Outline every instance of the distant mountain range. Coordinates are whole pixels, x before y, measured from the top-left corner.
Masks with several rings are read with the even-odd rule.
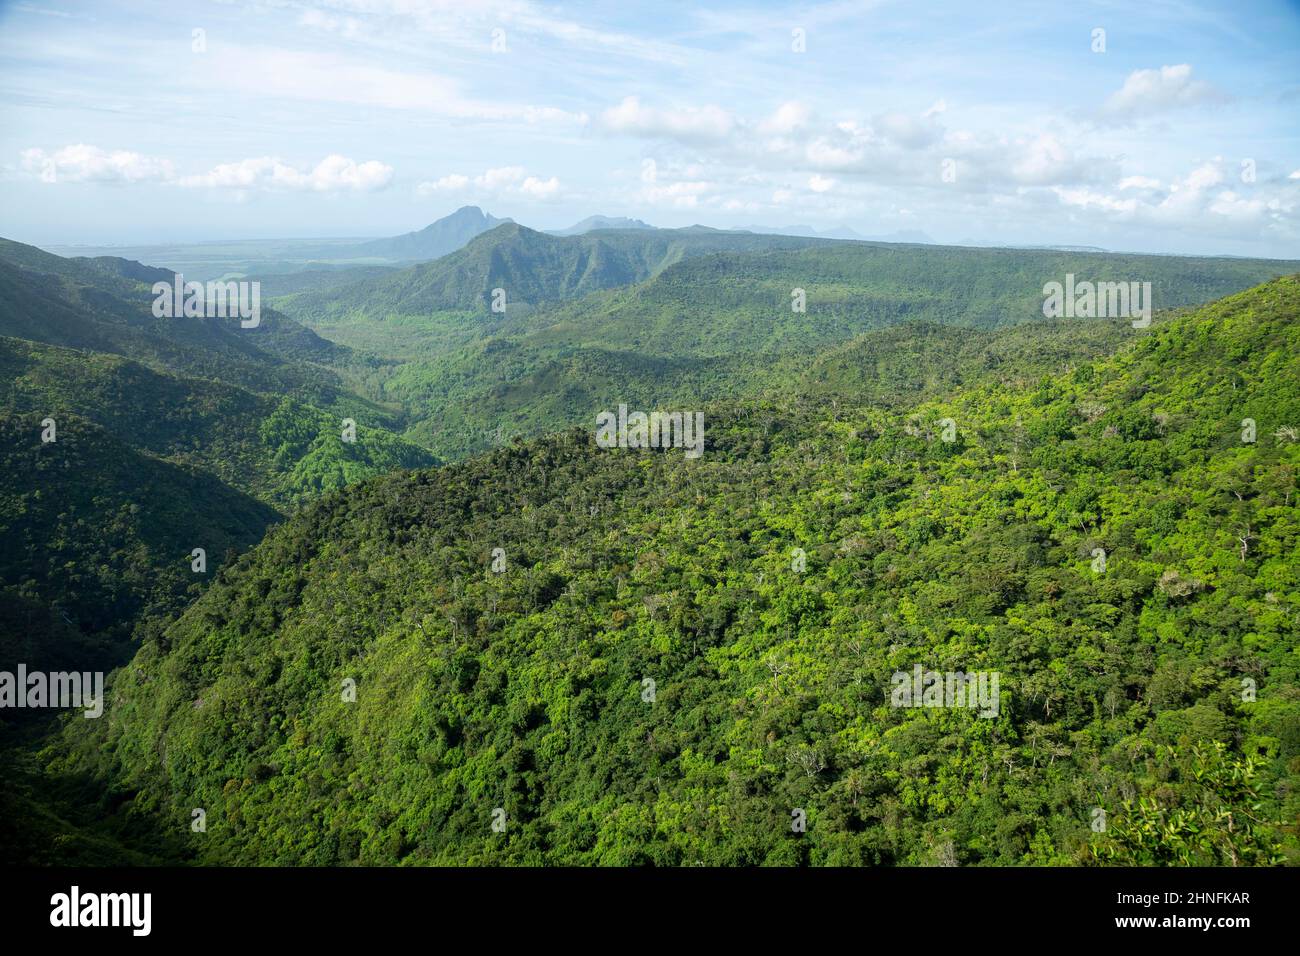
[[[971,239],[963,239],[960,245],[976,248],[1001,248],[1023,250],[1041,250],[1071,252],[1108,253],[1112,251],[1105,248],[1091,245],[1065,244],[1013,244]]]
[[[934,240],[925,233],[918,230],[903,230],[881,235],[865,235],[847,226],[842,226],[831,230],[819,231],[807,225],[796,225],[777,227],[751,225],[739,227],[739,231],[758,233],[858,241],[905,243],[934,244]]]
[[[419,230],[392,237],[367,240],[321,239],[244,240],[168,246],[113,247],[51,247],[59,255],[101,259],[98,268],[113,268],[107,260],[141,260],[183,272],[189,278],[200,281],[221,277],[249,276],[272,286],[269,296],[309,291],[323,292],[400,267],[430,262],[463,250],[474,239],[514,220],[495,216],[477,206],[464,206]],[[677,229],[660,228],[635,218],[596,214],[563,229],[528,231],[559,238],[578,238],[597,232],[634,232],[674,238],[693,235],[776,236],[823,240],[935,245],[937,241],[921,230],[902,230],[870,235],[845,226],[822,230],[803,224],[778,226],[754,225],[724,229],[699,224]],[[1105,252],[1100,247],[1077,245],[1013,245],[965,239],[960,246],[979,248],[993,247],[1074,252]],[[579,292],[588,291],[592,282],[583,280]]]
[[[559,230],[547,230],[550,234],[560,236],[580,235],[594,230],[615,229],[652,229],[656,228],[640,220],[623,217],[611,217],[600,215],[592,215],[565,229]]]
[[[274,294],[330,288],[389,269],[435,260],[461,250],[476,237],[515,220],[496,217],[477,206],[464,206],[418,230],[392,237],[363,240],[341,238],[242,240],[112,247],[86,246],[52,246],[47,250],[60,256],[139,261],[183,273],[189,280],[204,281],[217,278],[252,277],[275,286]],[[753,225],[731,230],[698,224],[680,229],[662,229],[638,219],[597,214],[563,229],[543,231],[546,235],[569,238],[600,231],[632,231],[679,236],[686,234],[747,234],[840,240],[933,244],[933,240],[921,231],[903,231],[879,235],[864,235],[848,227],[819,231],[807,225],[776,227]],[[364,268],[366,272],[348,273]]]

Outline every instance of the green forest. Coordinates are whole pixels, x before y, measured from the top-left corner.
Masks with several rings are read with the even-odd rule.
[[[155,320],[147,292],[158,271],[120,259],[64,259],[12,242],[0,247],[1,664],[111,670],[104,718],[0,718],[0,841],[5,861],[47,864],[857,866],[1002,865],[1275,865],[1300,863],[1300,270],[1294,262],[911,246],[651,228],[554,238],[506,223],[439,260],[285,293],[255,331],[210,319]],[[1041,286],[1066,274],[1152,280],[1158,312],[1150,329],[1123,319],[1043,319]],[[619,406],[704,413],[705,453],[597,446],[595,414]],[[895,675],[926,672],[998,675],[997,710],[895,704]],[[508,289],[505,312],[490,310],[496,287]]]

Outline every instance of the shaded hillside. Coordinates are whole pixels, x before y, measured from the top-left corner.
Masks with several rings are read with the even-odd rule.
[[[165,615],[179,610],[215,574],[229,554],[250,547],[280,515],[271,507],[227,486],[210,474],[143,455],[85,418],[69,412],[55,413],[55,442],[42,442],[43,415],[0,412],[0,579],[7,611],[0,629],[1,658],[6,662],[25,661],[32,670],[51,660],[81,669],[107,668],[123,661],[135,623],[146,613]],[[193,572],[190,553],[197,547],[207,552],[206,573]]]
[[[284,510],[326,491],[397,468],[427,467],[437,462],[428,452],[362,420],[358,425],[356,443],[342,442],[342,418],[290,399],[258,395],[214,380],[173,376],[117,356],[47,346],[16,339],[0,338],[0,381],[7,383],[0,395],[0,407],[40,417],[68,413],[93,421],[134,449],[209,472],[227,484]]]
[[[155,318],[152,313],[153,296],[147,283],[123,276],[143,272],[147,279],[156,272],[145,267],[106,270],[91,260],[63,259],[17,243],[6,242],[0,249],[0,334],[54,345],[122,355],[152,366],[189,375],[215,379],[252,390],[291,393],[304,400],[327,406],[337,403],[361,407],[360,400],[347,397],[338,374],[320,363],[346,363],[347,352],[273,310],[263,306],[260,326],[243,330],[237,320],[214,318]]]
[[[1074,274],[1082,281],[1150,281],[1155,311],[1202,303],[1295,271],[1298,263],[1283,261],[1168,257],[840,242],[792,251],[707,256],[682,262],[634,289],[614,291],[521,319],[505,331],[530,333],[553,348],[562,345],[631,348],[654,355],[719,355],[737,351],[788,351],[844,340],[867,330],[916,320],[984,329],[1043,321],[1044,284]],[[804,291],[806,312],[794,311],[791,294],[796,289]]]

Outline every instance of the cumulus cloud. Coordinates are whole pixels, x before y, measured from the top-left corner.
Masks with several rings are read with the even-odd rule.
[[[1153,178],[1137,175],[1125,177],[1118,182],[1118,189],[1122,190],[1133,189],[1158,189],[1161,185],[1160,181]]]
[[[671,182],[656,182],[643,188],[641,197],[644,202],[656,205],[669,205],[676,208],[689,209],[698,207],[702,198],[713,188],[709,181],[695,180],[678,180]]]
[[[641,136],[670,138],[688,142],[704,142],[724,139],[732,133],[736,126],[736,120],[729,112],[715,106],[687,107],[666,109],[654,108],[643,105],[637,96],[628,96],[619,105],[606,110],[601,117],[602,126],[612,132]]]
[[[661,172],[658,162],[651,158],[642,159],[640,176],[641,186],[639,197],[641,202],[654,205],[663,205],[683,209],[696,208],[706,196],[714,190],[714,183],[700,178],[704,170],[695,163],[681,168],[670,168]]]
[[[766,135],[787,135],[802,129],[808,125],[812,113],[806,105],[796,101],[791,101],[782,104],[768,117],[759,122],[758,127],[759,132]]]
[[[997,130],[976,133],[950,130],[942,123],[949,107],[942,99],[919,112],[887,111],[869,117],[821,119],[804,102],[786,101],[759,118],[740,118],[708,106],[664,111],[649,107],[633,95],[603,114],[598,127],[608,132],[672,140],[704,158],[709,167],[700,175],[682,175],[679,179],[735,186],[743,175],[758,170],[780,172],[782,180],[770,186],[779,191],[789,188],[791,174],[801,174],[809,190],[819,193],[860,184],[937,186],[946,161],[953,158],[964,173],[948,191],[1111,182],[1119,167],[1114,157],[1076,153],[1067,131],[1016,136]]]
[[[1078,159],[1055,135],[1043,134],[1021,145],[1010,153],[1012,175],[1016,182],[1027,185],[1038,185],[1087,180],[1092,162]]]
[[[1206,82],[1193,79],[1192,68],[1188,63],[1151,69],[1137,70],[1129,74],[1120,90],[1110,96],[1102,110],[1104,116],[1116,120],[1132,120],[1194,105],[1221,102],[1227,98]]]
[[[449,174],[436,180],[421,182],[417,187],[417,191],[422,197],[446,192],[461,193],[472,191],[500,196],[515,195],[539,200],[552,199],[559,195],[561,186],[557,176],[544,179],[528,174],[523,166],[508,166],[489,169],[475,177],[461,174]]]
[[[1288,194],[1281,183],[1252,185],[1248,192],[1233,185],[1230,164],[1220,156],[1196,166],[1166,185],[1148,177],[1134,176],[1121,179],[1113,193],[1102,189],[1056,187],[1053,191],[1063,205],[1112,219],[1168,229],[1195,230],[1215,235],[1243,239],[1255,239],[1264,234],[1286,239],[1295,235],[1300,201]]]
[[[390,183],[393,175],[392,167],[374,160],[358,163],[349,158],[334,154],[326,157],[309,170],[297,168],[274,157],[258,157],[216,166],[207,173],[182,177],[177,181],[180,186],[195,188],[271,189],[306,190],[319,192],[372,191],[383,188]]]
[[[916,149],[929,145],[940,136],[940,128],[934,117],[939,114],[928,111],[920,117],[900,112],[890,112],[879,115],[873,121],[873,126],[885,140],[907,148]]]
[[[539,199],[546,199],[551,198],[558,194],[561,185],[557,177],[553,176],[545,180],[535,177],[527,177],[520,186],[520,191],[526,195]]]
[[[64,147],[51,153],[38,148],[25,149],[21,154],[22,168],[47,183],[69,182],[132,183],[169,180],[174,175],[172,165],[169,161],[123,150],[108,151],[92,145],[77,144]]]
[[[21,155],[23,168],[45,182],[145,183],[152,182],[189,188],[272,189],[289,189],[322,192],[351,191],[370,191],[388,186],[393,174],[393,168],[375,160],[359,163],[339,155],[329,155],[310,169],[300,169],[273,157],[262,157],[221,164],[202,174],[178,175],[172,161],[127,151],[110,151],[84,144],[76,144],[49,153],[39,148],[26,149]]]

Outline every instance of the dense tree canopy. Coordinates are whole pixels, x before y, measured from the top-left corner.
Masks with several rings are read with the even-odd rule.
[[[1300,282],[1292,276],[1137,331],[1113,353],[1038,376],[961,368],[962,384],[919,393],[912,405],[799,394],[708,405],[706,454],[595,447],[589,427],[519,443],[437,470],[389,475],[325,495],[235,561],[173,624],[150,629],[138,656],[116,676],[105,721],[69,721],[39,771],[102,808],[97,830],[164,857],[228,863],[1189,863],[1264,863],[1299,859],[1300,707],[1296,652],[1300,613],[1296,469],[1300,462]],[[1000,707],[988,718],[963,707],[892,707],[891,677],[914,668],[1000,675]],[[189,829],[193,809],[206,810],[206,833]]]

